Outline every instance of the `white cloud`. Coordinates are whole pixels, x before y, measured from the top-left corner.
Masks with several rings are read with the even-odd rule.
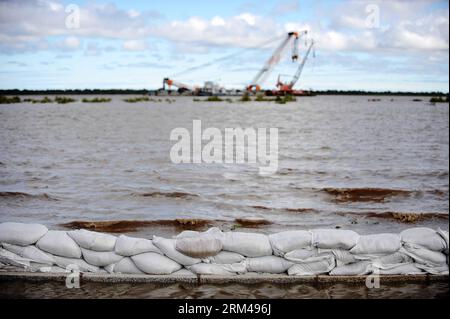
[[[148,44],[144,41],[140,40],[129,40],[123,42],[122,48],[129,51],[143,51],[147,49],[148,48]]]
[[[80,44],[80,40],[76,37],[70,36],[66,38],[65,38],[64,42],[66,47],[69,49],[75,49],[79,48]]]

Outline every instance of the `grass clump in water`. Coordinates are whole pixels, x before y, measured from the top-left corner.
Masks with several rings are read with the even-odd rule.
[[[78,100],[68,97],[57,97],[59,96],[55,97],[55,102],[57,102],[59,104],[64,104],[76,102]]]
[[[145,97],[139,97],[124,99],[125,102],[130,103],[145,102],[150,101],[149,97],[143,96]]]
[[[221,97],[215,96],[211,96],[207,98],[206,101],[209,102],[223,102],[223,99],[219,98]]]
[[[44,98],[40,99],[30,99],[26,101],[28,102],[32,102],[34,104],[41,103],[39,104],[53,103],[54,101],[46,96]]]
[[[0,96],[0,104],[6,104],[21,103],[21,101],[20,97],[16,96],[12,97]]]
[[[449,103],[449,97],[448,94],[445,98],[441,96],[437,97],[432,97],[430,100],[431,103]]]
[[[84,103],[104,103],[111,102],[111,98],[96,98],[98,97],[90,99],[86,98],[83,98],[82,101]]]
[[[241,98],[239,101],[244,102],[248,102],[252,101],[248,93],[245,93]]]

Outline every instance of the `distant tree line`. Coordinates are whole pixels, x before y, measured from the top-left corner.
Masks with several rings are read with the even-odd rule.
[[[58,90],[54,89],[44,90],[27,90],[12,89],[8,90],[0,90],[0,95],[13,95],[15,96],[22,95],[89,95],[110,94],[108,95],[119,94],[123,95],[130,94],[139,95],[150,94],[154,95],[160,90],[132,89],[70,89]],[[435,97],[442,96],[448,96],[448,93],[438,92],[400,92],[386,91],[382,92],[376,91],[348,90],[311,90],[309,92],[315,95],[360,95],[393,96],[431,96]]]

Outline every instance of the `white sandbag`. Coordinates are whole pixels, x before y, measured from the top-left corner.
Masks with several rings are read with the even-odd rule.
[[[34,244],[47,233],[48,229],[44,225],[36,224],[32,224],[9,222],[0,223],[0,242],[17,245],[24,246],[32,245]]]
[[[221,240],[208,235],[202,235],[204,236],[190,237],[180,238],[176,239],[176,243],[175,246],[178,251],[187,256],[195,258],[203,258],[217,255],[222,249],[222,244]]]
[[[377,234],[360,236],[358,241],[356,245],[349,251],[353,254],[391,254],[397,251],[401,248],[402,244],[400,235],[395,234],[383,233],[381,234]]]
[[[199,263],[188,267],[188,269],[197,275],[220,275],[227,276],[236,275],[236,273],[227,270],[222,266],[224,265],[216,264]]]
[[[55,264],[62,268],[64,268],[70,270],[70,269],[77,270],[81,272],[92,272],[94,273],[99,271],[99,267],[92,265],[88,264],[87,262],[82,259],[74,258],[69,258],[57,256],[54,256]]]
[[[14,253],[3,248],[0,248],[0,263],[2,264],[14,266],[19,267],[29,267],[30,265],[30,260],[22,257],[17,254]]]
[[[333,276],[341,276],[362,275],[366,275],[371,273],[372,271],[371,262],[369,261],[361,261],[359,262],[353,263],[336,267],[331,270],[329,274]]]
[[[300,276],[311,276],[328,273],[335,267],[335,261],[334,256],[331,255],[327,258],[319,261],[307,263],[301,263],[295,264],[288,269],[288,275],[293,276],[299,275]]]
[[[121,235],[117,238],[114,250],[115,250],[116,254],[123,256],[131,256],[147,252],[153,252],[161,254],[163,253],[153,244],[151,240],[146,239],[142,238],[136,238],[130,237],[123,235]]]
[[[272,255],[272,248],[268,236],[263,234],[255,233],[233,232],[228,232],[223,235],[222,242],[223,246],[223,250],[235,252],[248,257],[256,257],[267,256]]]
[[[127,257],[122,259],[117,263],[106,266],[105,269],[106,270],[110,273],[134,274],[144,274],[135,264],[132,260],[131,258]]]
[[[286,231],[269,235],[269,239],[273,250],[275,255],[280,256],[284,256],[285,253],[295,250],[311,247],[312,243],[312,236],[311,232],[307,231],[299,230],[301,231]]]
[[[116,263],[125,257],[119,255],[114,252],[110,251],[111,252],[99,252],[81,248],[82,252],[83,258],[86,262],[92,265],[100,267],[104,267],[108,265]]]
[[[289,252],[284,255],[284,258],[290,261],[297,262],[304,262],[308,260],[309,258],[314,257],[318,255],[318,249],[316,248],[307,248],[303,249],[297,249]]]
[[[132,260],[139,270],[147,274],[158,275],[165,275],[170,274],[181,269],[182,267],[181,265],[169,258],[160,254],[152,252],[149,252],[136,255],[131,257]]]
[[[188,230],[184,230],[186,231],[183,231],[177,235],[176,234],[175,239],[190,238],[199,236],[201,233],[197,231]]]
[[[330,229],[314,229],[316,230],[311,230],[312,234],[312,238],[313,246],[320,248],[338,249],[339,248],[346,249],[348,250],[354,247],[358,243],[359,235],[355,232],[350,230]]]
[[[52,266],[44,264],[38,263],[33,263],[33,261],[28,269],[28,270],[33,272],[52,273],[65,273],[69,272],[69,271],[63,268],[56,266]]]
[[[383,269],[376,266],[378,265],[374,264],[373,265],[375,274],[386,275],[417,275],[425,273],[414,264],[403,264],[388,268]]]
[[[382,268],[391,268],[398,265],[402,264],[413,263],[413,259],[406,254],[402,252],[395,252],[395,253],[375,258],[372,258],[373,262],[378,264]]]
[[[66,231],[59,231],[49,230],[35,245],[40,249],[51,254],[56,255],[63,257],[74,258],[81,258],[81,249],[71,237],[67,235]]]
[[[53,256],[41,250],[33,245],[22,247],[24,246],[12,245],[4,243],[1,245],[6,249],[22,257],[34,262],[50,265],[53,265],[55,262]]]
[[[83,229],[71,231],[67,233],[80,247],[91,250],[96,251],[113,251],[116,243],[116,237],[108,234],[90,231]]]
[[[349,252],[348,250],[340,249],[318,249],[318,254],[322,255],[328,253],[332,253],[334,256],[336,261],[336,265],[339,266],[343,266],[349,264],[358,262],[358,258],[357,260],[354,255]]]
[[[161,237],[153,236],[153,244],[160,249],[162,253],[171,259],[180,264],[184,266],[189,266],[201,262],[201,260],[197,258],[194,258],[187,256],[176,250],[175,246],[176,244],[176,239],[166,239]]]
[[[446,244],[446,248],[444,250],[445,254],[449,255],[449,232],[441,229],[442,228],[438,228],[437,232],[444,240]]]
[[[245,258],[243,255],[237,253],[225,251],[220,251],[217,255],[208,257],[201,260],[205,263],[228,264],[241,263]]]
[[[401,238],[404,243],[419,245],[427,249],[435,251],[442,251],[446,249],[447,245],[445,240],[434,230],[429,228],[423,227],[415,227],[417,228],[412,228],[405,230],[400,233]]]
[[[276,274],[285,273],[294,263],[283,258],[275,256],[265,256],[263,257],[249,258],[246,260],[247,264],[247,270],[251,272],[266,273]]]
[[[171,274],[171,276],[186,277],[196,277],[196,274],[195,274],[191,271],[185,268],[183,268]]]
[[[446,265],[438,266],[430,266],[422,264],[417,264],[416,262],[415,266],[418,268],[423,270],[428,273],[435,275],[449,275],[449,268],[447,264]]]
[[[414,259],[416,263],[434,266],[445,265],[447,264],[447,256],[439,251],[435,251],[427,249],[418,245],[406,243],[403,246],[402,252],[403,252]]]

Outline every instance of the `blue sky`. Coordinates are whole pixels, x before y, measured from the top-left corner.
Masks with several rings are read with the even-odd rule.
[[[308,0],[152,1],[87,0],[83,1],[39,0],[0,0],[0,89],[93,88],[159,88],[163,78],[236,52],[243,52],[235,57],[196,71],[182,73],[175,79],[193,85],[202,85],[204,81],[213,80],[226,87],[240,88],[248,84],[278,43],[257,49],[250,49],[293,30],[308,30],[310,38],[314,38],[316,55],[308,61],[301,79],[296,88],[311,89],[345,89],[408,91],[448,91],[449,65],[449,16],[448,1],[422,0],[394,0],[312,1]],[[287,54],[264,84],[265,88],[274,88],[278,74],[294,74],[297,65],[289,61]],[[67,25],[66,20],[72,16],[74,4],[79,12],[79,26]]]

